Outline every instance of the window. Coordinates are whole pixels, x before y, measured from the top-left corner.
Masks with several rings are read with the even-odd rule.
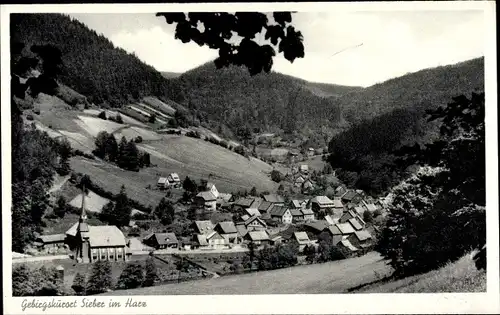
[[[109,253],[109,260],[114,260],[114,251],[112,248]]]
[[[90,250],[92,251],[92,260],[97,260],[98,258],[98,251],[99,250],[95,249]]]
[[[104,249],[100,249],[101,255],[100,254],[101,258],[99,259],[103,260],[106,260],[107,256],[106,258],[106,250]]]

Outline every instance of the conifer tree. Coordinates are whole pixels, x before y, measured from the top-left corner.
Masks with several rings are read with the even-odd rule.
[[[86,294],[95,294],[107,292],[108,290],[112,288],[112,270],[111,265],[109,261],[105,260],[106,261],[98,261],[94,263],[91,274],[87,282],[86,287]]]
[[[159,279],[157,272],[157,268],[154,262],[154,258],[151,257],[146,260],[146,265],[145,270],[146,268],[146,273],[145,278],[143,284],[144,287],[153,286]]]

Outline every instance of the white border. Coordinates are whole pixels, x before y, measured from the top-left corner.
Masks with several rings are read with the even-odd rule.
[[[363,314],[373,313],[382,314],[425,313],[500,313],[499,295],[498,244],[498,174],[496,62],[496,29],[495,2],[481,1],[456,2],[452,1],[436,2],[423,1],[421,2],[335,3],[265,3],[173,4],[105,4],[19,5],[1,6],[1,51],[2,89],[1,116],[2,154],[3,258],[3,285],[4,309],[6,314],[40,314],[40,310],[21,311],[21,298],[11,298],[11,228],[10,149],[10,101],[9,22],[9,13],[17,12],[100,13],[149,13],[161,11],[257,11],[266,12],[283,10],[300,11],[393,11],[424,10],[480,10],[485,12],[485,67],[487,166],[487,237],[489,245],[488,254],[487,293],[467,294],[345,294],[319,295],[253,295],[213,296],[209,295],[181,296],[130,296],[145,301],[150,306],[144,309],[123,308],[87,309],[50,309],[43,313],[50,314],[133,314],[137,313],[158,314],[166,313],[177,314],[323,314],[331,313],[342,314],[352,313]],[[95,298],[106,302],[110,300],[125,302],[130,297],[122,296]],[[75,297],[62,297],[63,301],[73,301]],[[49,301],[53,298],[37,298],[41,301]]]

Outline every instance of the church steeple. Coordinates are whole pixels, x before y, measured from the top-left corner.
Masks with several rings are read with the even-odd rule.
[[[85,237],[87,232],[89,232],[88,226],[86,221],[87,217],[85,207],[85,195],[86,195],[85,191],[85,187],[86,186],[82,185],[82,199],[81,214],[79,219],[78,230],[77,232],[81,232],[80,233],[83,239]]]
[[[87,218],[85,208],[85,188],[82,184],[82,200],[81,213],[77,227],[77,231],[76,233],[78,245],[77,245],[75,258],[79,262],[89,262],[89,246],[88,242],[89,238],[89,229],[88,225],[86,221]]]

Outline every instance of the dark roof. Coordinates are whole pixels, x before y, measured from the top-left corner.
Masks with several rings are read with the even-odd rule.
[[[196,197],[202,198],[205,201],[216,201],[217,198],[215,196],[212,192],[208,191],[204,191],[197,194]]]
[[[346,192],[341,198],[345,200],[351,201],[353,199],[357,196],[358,196],[358,193],[356,191],[350,190]]]
[[[219,222],[217,225],[220,229],[220,230],[223,234],[227,234],[236,233],[238,232],[236,228],[236,227],[232,221],[227,221],[223,222]]]
[[[239,224],[235,226],[237,227],[236,228],[238,235],[242,237],[246,235],[248,231],[247,230],[244,224]]]
[[[178,243],[178,241],[176,235],[173,233],[154,233],[152,236],[156,238],[157,243],[160,245],[165,245]]]
[[[314,211],[311,209],[305,208],[307,209],[303,209],[301,210],[304,215],[309,215],[314,214]]]
[[[290,211],[293,217],[302,216],[303,216],[303,214],[301,210],[299,209],[291,209]]]
[[[268,194],[263,196],[264,200],[273,203],[284,203],[284,198],[282,196],[275,194]]]
[[[331,235],[341,235],[343,234],[341,230],[339,229],[337,225],[331,225],[333,226],[328,226],[327,230],[328,230]]]
[[[306,227],[316,231],[319,232],[323,231],[327,226],[327,225],[326,221],[314,221],[316,222],[311,222],[304,224],[304,227]]]
[[[258,210],[262,212],[266,212],[270,210],[274,205],[274,204],[268,201],[264,201],[259,205]]]
[[[338,243],[342,241],[343,237],[342,235],[333,235],[332,238],[332,243],[334,246],[338,244]]]
[[[64,235],[66,234],[54,234],[50,235],[43,235],[39,236],[39,239],[44,243],[65,242],[64,241],[66,236]]]
[[[283,216],[288,209],[284,206],[274,206],[271,210],[270,212],[271,216]]]
[[[250,224],[252,222],[256,220],[257,220],[264,226],[266,225],[264,221],[262,221],[259,217],[254,215],[254,216],[251,217],[244,222],[245,227],[246,226]]]
[[[239,206],[246,207],[250,207],[254,201],[254,198],[249,198],[245,197],[247,198],[241,198],[234,202],[234,205]]]
[[[347,221],[352,225],[355,230],[361,230],[363,227],[356,218],[352,218]]]
[[[358,231],[354,232],[355,236],[361,241],[367,240],[372,238],[371,234],[366,230],[360,230],[362,231]]]
[[[199,232],[199,233],[203,234],[208,233],[213,230],[214,226],[212,222],[208,220],[204,221],[195,221],[194,223]]]
[[[276,234],[282,237],[284,239],[288,239],[292,238],[295,232],[297,232],[297,228],[296,226],[290,225],[288,228]]]

